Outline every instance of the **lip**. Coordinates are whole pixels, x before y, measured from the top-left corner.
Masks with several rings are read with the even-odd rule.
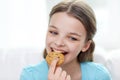
[[[61,53],[65,55],[67,53],[69,53],[65,50],[56,48],[51,48],[52,51]]]

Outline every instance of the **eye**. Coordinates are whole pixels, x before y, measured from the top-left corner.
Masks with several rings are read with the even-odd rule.
[[[55,31],[50,31],[49,30],[50,34],[55,35],[57,35],[59,33]]]
[[[74,37],[70,36],[69,39],[73,41],[77,41],[78,39]]]

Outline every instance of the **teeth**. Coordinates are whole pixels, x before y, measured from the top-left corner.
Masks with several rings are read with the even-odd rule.
[[[64,51],[60,51],[58,50],[52,49],[52,51],[60,53],[64,53]]]
[[[54,50],[54,52],[62,53],[64,52],[60,51]]]
[[[64,54],[64,55],[68,53],[68,52],[63,51],[61,50],[62,51],[55,49],[51,48],[52,50],[52,52],[56,52]]]

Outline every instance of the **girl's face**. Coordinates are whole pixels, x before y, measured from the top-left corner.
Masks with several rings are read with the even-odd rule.
[[[52,51],[59,52],[63,53],[65,57],[65,61],[64,64],[68,63],[72,61],[77,60],[77,55],[78,57],[79,52],[84,51],[86,51],[88,49],[89,45],[88,43],[85,43],[86,35],[86,31],[83,25],[80,21],[64,12],[58,12],[60,13],[56,13],[53,15],[52,16],[50,20],[47,34],[46,39],[46,49],[47,53],[52,52]]]

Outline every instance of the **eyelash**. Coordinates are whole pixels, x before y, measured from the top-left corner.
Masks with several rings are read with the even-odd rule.
[[[53,35],[57,35],[58,33],[54,31],[48,31]]]
[[[78,39],[70,36],[70,38],[69,36],[70,40],[75,41],[79,40]]]
[[[78,39],[74,37],[70,36],[67,37],[72,41],[78,41]],[[49,31],[50,33],[50,34],[54,35],[58,35],[58,32],[53,31]]]

